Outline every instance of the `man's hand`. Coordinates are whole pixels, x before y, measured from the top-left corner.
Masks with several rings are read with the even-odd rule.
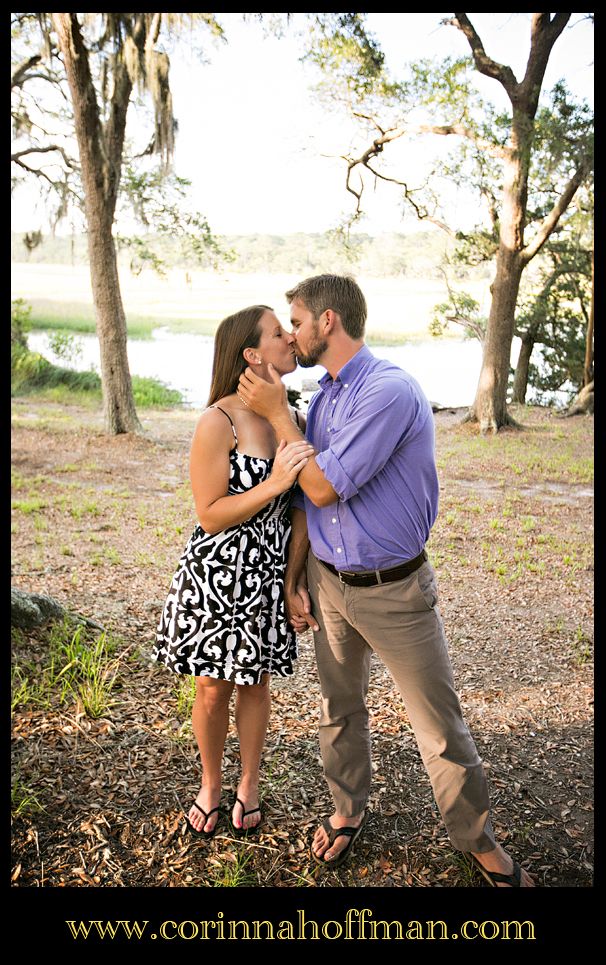
[[[307,588],[304,583],[300,583],[294,588],[285,587],[285,599],[288,619],[297,633],[302,633],[310,628],[315,631],[319,630],[318,624],[311,612],[311,602]]]
[[[268,364],[268,372],[272,381],[268,382],[254,373],[250,367],[246,368],[239,379],[238,394],[248,407],[271,422],[279,414],[286,415],[290,420],[286,388],[278,374],[271,363]]]

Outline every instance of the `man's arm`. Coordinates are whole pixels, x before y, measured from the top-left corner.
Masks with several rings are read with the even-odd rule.
[[[307,588],[306,569],[306,563],[309,547],[306,516],[304,511],[295,507],[291,512],[291,532],[287,565],[285,575],[285,593],[286,603],[289,620],[297,631],[301,632],[310,627],[314,630],[319,630],[317,622],[311,612],[311,604]]]
[[[301,440],[305,438],[291,418],[288,406],[286,388],[270,363],[268,367],[272,380],[271,384],[258,376],[248,367],[240,377],[238,392],[243,401],[256,413],[265,417],[271,424],[277,439],[285,439],[287,443]],[[299,473],[297,481],[312,503],[319,507],[327,506],[338,500],[338,495],[316,463],[313,457]]]

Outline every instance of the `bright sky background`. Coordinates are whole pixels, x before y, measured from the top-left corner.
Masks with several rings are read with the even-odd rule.
[[[290,31],[283,39],[263,39],[260,27],[253,23],[243,25],[238,14],[219,15],[230,42],[210,55],[212,63],[206,67],[184,60],[171,66],[175,111],[180,120],[176,159],[178,172],[194,182],[196,203],[218,233],[324,231],[333,226],[342,212],[353,210],[354,198],[345,191],[345,163],[339,158],[349,146],[353,125],[322,109],[309,89],[314,75],[312,66],[300,64],[301,46]],[[420,57],[469,55],[468,43],[458,29],[440,23],[448,14],[379,13],[368,16],[368,25],[380,41],[390,67]],[[589,100],[593,97],[593,26],[576,15],[555,44],[544,89],[563,76],[572,91]],[[523,75],[530,43],[529,14],[470,14],[470,18],[482,38],[489,56],[512,66],[519,80]],[[363,202],[371,217],[360,227],[372,233],[417,226],[416,220],[409,214],[403,224],[394,188],[380,184],[376,192],[366,189]],[[506,101],[499,84],[477,75],[486,95]],[[454,138],[433,138],[419,140],[440,142],[440,147],[451,148]],[[184,106],[193,99],[196,105],[192,110]],[[400,145],[391,145],[393,158]]]
[[[301,42],[290,29],[281,39],[264,36],[261,26],[254,21],[243,23],[241,14],[227,13],[217,15],[226,32],[228,44],[207,44],[208,63],[201,64],[183,48],[170,59],[174,110],[179,123],[175,161],[175,173],[192,180],[192,207],[202,211],[217,234],[322,232],[334,226],[342,214],[353,211],[354,198],[345,191],[345,164],[338,156],[347,152],[354,127],[322,108],[309,88],[315,76],[312,66],[300,64]],[[439,23],[452,14],[382,13],[368,15],[368,26],[380,41],[389,65],[397,75],[397,65],[416,58],[469,55],[469,45],[459,30]],[[562,77],[574,94],[593,103],[593,26],[577,12],[554,46],[543,90]],[[491,57],[512,67],[518,79],[522,77],[529,47],[529,14],[517,13],[469,14]],[[373,233],[408,230],[418,223],[408,214],[404,223],[394,190],[382,184],[375,193],[367,187],[364,204],[369,216],[359,229]],[[15,195],[12,224],[14,231],[39,227]],[[477,75],[484,94],[495,99],[501,96],[500,84]],[[422,137],[417,158],[409,160],[423,167]],[[453,138],[432,138],[445,144]],[[464,195],[458,194],[458,205],[464,204]]]

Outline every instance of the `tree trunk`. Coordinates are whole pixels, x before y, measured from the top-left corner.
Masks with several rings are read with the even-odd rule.
[[[594,316],[594,252],[592,249],[591,258],[591,267],[592,271],[591,280],[591,297],[589,317],[587,327],[585,357],[583,386],[586,386],[593,381],[593,350]]]
[[[75,624],[86,625],[105,632],[105,627],[95,621],[68,610],[54,598],[47,595],[30,593],[11,586],[11,626],[26,630],[30,630],[43,625],[49,622],[68,619]]]
[[[564,413],[564,417],[568,417],[580,414],[591,414],[594,410],[594,380],[584,386],[572,402],[568,410]]]
[[[98,106],[90,72],[88,53],[82,39],[76,14],[52,14],[73,103],[75,128],[79,149],[87,224],[91,280],[101,360],[101,371],[106,431],[112,434],[142,431],[135,408],[128,362],[126,321],[122,303],[112,227],[120,175],[124,125],[131,87],[129,83],[115,84],[121,101],[113,112],[108,139],[103,139]]]
[[[512,125],[510,142],[503,154],[504,164],[503,199],[500,220],[500,236],[490,314],[488,320],[483,359],[475,400],[466,417],[467,421],[478,421],[482,432],[497,432],[502,426],[517,425],[507,411],[506,398],[512,340],[515,327],[515,311],[522,271],[547,238],[578,186],[574,178],[544,224],[531,251],[525,250],[524,227],[526,219],[528,184],[534,129],[534,122],[544,75],[553,45],[570,18],[570,13],[557,13],[552,21],[548,13],[535,13],[532,18],[531,45],[524,79],[518,84],[511,69],[492,61],[487,57],[480,40],[465,14],[454,14],[471,44],[477,69],[501,82],[512,104]]]
[[[526,400],[530,359],[535,342],[531,334],[527,332],[521,336],[522,343],[514,377],[512,396],[511,402],[524,405]]]
[[[93,205],[87,217],[89,258],[97,331],[99,340],[104,411],[106,431],[112,434],[142,431],[135,408],[127,352],[127,329],[120,289],[115,245],[110,226],[103,224],[103,214]]]
[[[23,629],[31,629],[42,625],[51,620],[59,620],[65,616],[66,612],[62,605],[48,595],[33,594],[11,587],[11,625]]]
[[[492,301],[485,339],[482,364],[476,395],[466,420],[479,422],[481,433],[496,432],[502,427],[517,425],[507,411],[506,398],[510,363],[511,347],[515,324],[515,309],[522,270],[522,266],[515,252],[501,244],[497,260],[497,272],[492,288]]]
[[[484,345],[483,360],[475,399],[468,417],[472,421],[479,421],[481,433],[496,432],[502,427],[517,424],[508,414],[506,402],[512,340],[515,328],[515,313],[521,277],[524,265],[521,255],[524,245],[524,226],[526,211],[528,178],[533,126],[533,120],[522,110],[514,108],[510,153],[504,164],[503,200],[501,216],[499,249],[497,254],[495,279],[491,288],[492,298]]]

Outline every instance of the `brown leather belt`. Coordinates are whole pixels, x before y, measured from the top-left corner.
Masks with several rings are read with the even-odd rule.
[[[320,563],[338,577],[341,582],[347,585],[365,587],[374,586],[403,579],[418,569],[427,559],[427,554],[424,549],[417,557],[401,565],[389,569],[363,572],[339,571],[331,564],[319,559]]]

